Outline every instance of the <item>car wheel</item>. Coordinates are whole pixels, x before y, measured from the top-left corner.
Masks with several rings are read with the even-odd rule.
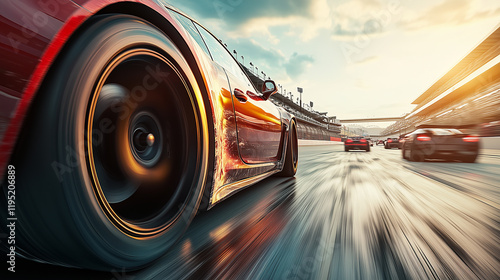
[[[298,162],[298,142],[297,138],[296,125],[293,119],[290,124],[290,131],[288,137],[284,166],[282,171],[278,173],[278,176],[285,177],[291,177],[295,176],[297,170]]]
[[[402,157],[403,159],[407,159],[406,154],[406,150],[405,145],[403,145],[402,150]]]
[[[384,146],[385,149],[389,149],[389,147],[386,143]]]
[[[349,150],[346,146],[344,149],[345,152],[349,152]]]
[[[425,158],[424,153],[420,150],[414,148],[410,148],[410,152],[409,159],[411,161],[417,162],[421,162],[425,160]]]
[[[78,37],[70,42],[53,66],[37,97],[14,153],[14,163],[19,178],[17,182],[18,219],[17,240],[23,255],[36,259],[71,266],[103,270],[114,268],[131,269],[142,267],[162,255],[183,233],[196,213],[201,200],[210,161],[208,123],[202,97],[193,73],[181,53],[163,32],[138,18],[127,16],[99,16]]]
[[[475,155],[466,155],[461,157],[460,159],[462,162],[469,163],[474,163],[476,161],[478,154],[473,154]]]
[[[369,145],[366,149],[366,152],[370,152],[370,147]]]

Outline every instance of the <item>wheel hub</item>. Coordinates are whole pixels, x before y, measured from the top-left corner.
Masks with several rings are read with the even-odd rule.
[[[141,112],[134,117],[131,122],[129,132],[130,144],[130,148],[134,157],[137,162],[146,167],[152,167],[157,163],[162,153],[162,135],[159,123],[152,113],[148,112]]]

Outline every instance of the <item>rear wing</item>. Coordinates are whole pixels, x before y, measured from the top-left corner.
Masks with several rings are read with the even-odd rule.
[[[416,129],[427,128],[433,128],[452,129],[469,129],[476,128],[479,126],[475,124],[463,125],[451,125],[453,124],[445,125],[435,125],[427,124],[424,124],[416,126]]]

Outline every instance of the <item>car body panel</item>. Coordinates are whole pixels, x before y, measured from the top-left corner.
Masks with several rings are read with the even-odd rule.
[[[282,158],[276,158],[273,162],[269,162],[261,164],[247,164],[241,158],[238,145],[236,120],[233,104],[233,94],[229,83],[231,74],[220,65],[212,59],[213,54],[209,45],[199,46],[200,42],[196,42],[196,40],[179,21],[179,29],[187,39],[191,42],[190,46],[194,48],[193,52],[197,53],[200,62],[200,66],[203,71],[207,88],[211,89],[209,94],[213,113],[215,138],[215,167],[210,198],[210,207],[247,185],[238,181],[243,180],[249,184],[256,178],[265,178],[280,170]],[[177,14],[172,16],[178,20],[186,16],[176,11],[169,11]],[[200,25],[195,28],[203,28]],[[270,102],[266,102],[270,105],[274,106]],[[266,177],[261,175],[266,173]]]
[[[61,49],[70,36],[91,14],[71,1],[43,1],[23,0],[15,1],[4,1],[0,10],[0,34],[2,49],[0,53],[1,68],[0,85],[2,108],[2,117],[0,117],[0,177],[3,177],[7,163],[10,158],[13,148],[29,107],[38,89],[50,66]],[[13,57],[22,57],[22,62],[15,65],[6,61],[12,61]]]
[[[232,87],[234,111],[236,118],[238,141],[238,148],[242,159],[245,163],[254,164],[259,163],[274,162],[278,160],[280,155],[278,154],[282,132],[281,120],[279,110],[271,102],[262,99],[260,95],[256,93],[254,87],[238,79],[230,73],[227,73]],[[244,97],[239,99],[235,96],[236,92],[240,92]]]
[[[209,103],[204,106],[210,110],[210,115],[213,119],[213,131],[215,142],[213,179],[206,184],[210,189],[210,207],[233,193],[250,184],[280,171],[283,165],[284,158],[281,153],[287,131],[282,126],[294,117],[289,114],[280,114],[280,110],[268,101],[256,102],[246,108],[234,106],[233,97],[226,70],[212,60],[172,15],[173,11],[166,8],[173,8],[169,5],[151,0],[120,1],[79,0],[71,1],[51,0],[45,1],[21,0],[19,1],[7,1],[7,5],[25,5],[24,15],[20,12],[6,17],[6,10],[1,9],[1,26],[4,45],[0,58],[2,62],[3,73],[13,72],[11,82],[5,75],[0,77],[0,101],[1,105],[0,126],[0,177],[3,177],[5,170],[29,107],[50,67],[65,44],[80,26],[86,23],[89,18],[112,4],[120,5],[124,3],[138,5],[154,12],[162,17],[161,27],[167,26],[171,36],[176,42],[192,68],[199,70],[198,83]],[[22,25],[28,15],[35,14],[41,18],[48,18],[46,25],[39,27],[35,26],[31,28]],[[17,49],[7,44],[9,34],[23,37],[25,32],[36,39],[21,42]],[[23,65],[14,65],[17,60],[16,51],[23,54]],[[238,132],[241,133],[244,148],[238,151]],[[46,7],[39,7],[40,3],[51,3]],[[236,124],[238,118],[241,122],[239,132]],[[261,149],[257,153],[248,149]],[[241,159],[247,157],[248,163]],[[3,65],[3,61],[10,62]]]

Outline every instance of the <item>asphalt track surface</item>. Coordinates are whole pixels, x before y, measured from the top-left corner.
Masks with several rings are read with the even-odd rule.
[[[294,179],[269,178],[238,193],[207,212],[198,215],[180,242],[160,259],[147,268],[133,272],[118,271],[98,272],[65,268],[18,259],[15,276],[20,279],[280,279],[500,279],[500,153],[483,152],[476,164],[438,161],[415,163],[402,160],[400,149],[386,150],[381,146],[373,147],[370,153],[362,151],[344,152],[342,145],[300,147],[298,173]]]

